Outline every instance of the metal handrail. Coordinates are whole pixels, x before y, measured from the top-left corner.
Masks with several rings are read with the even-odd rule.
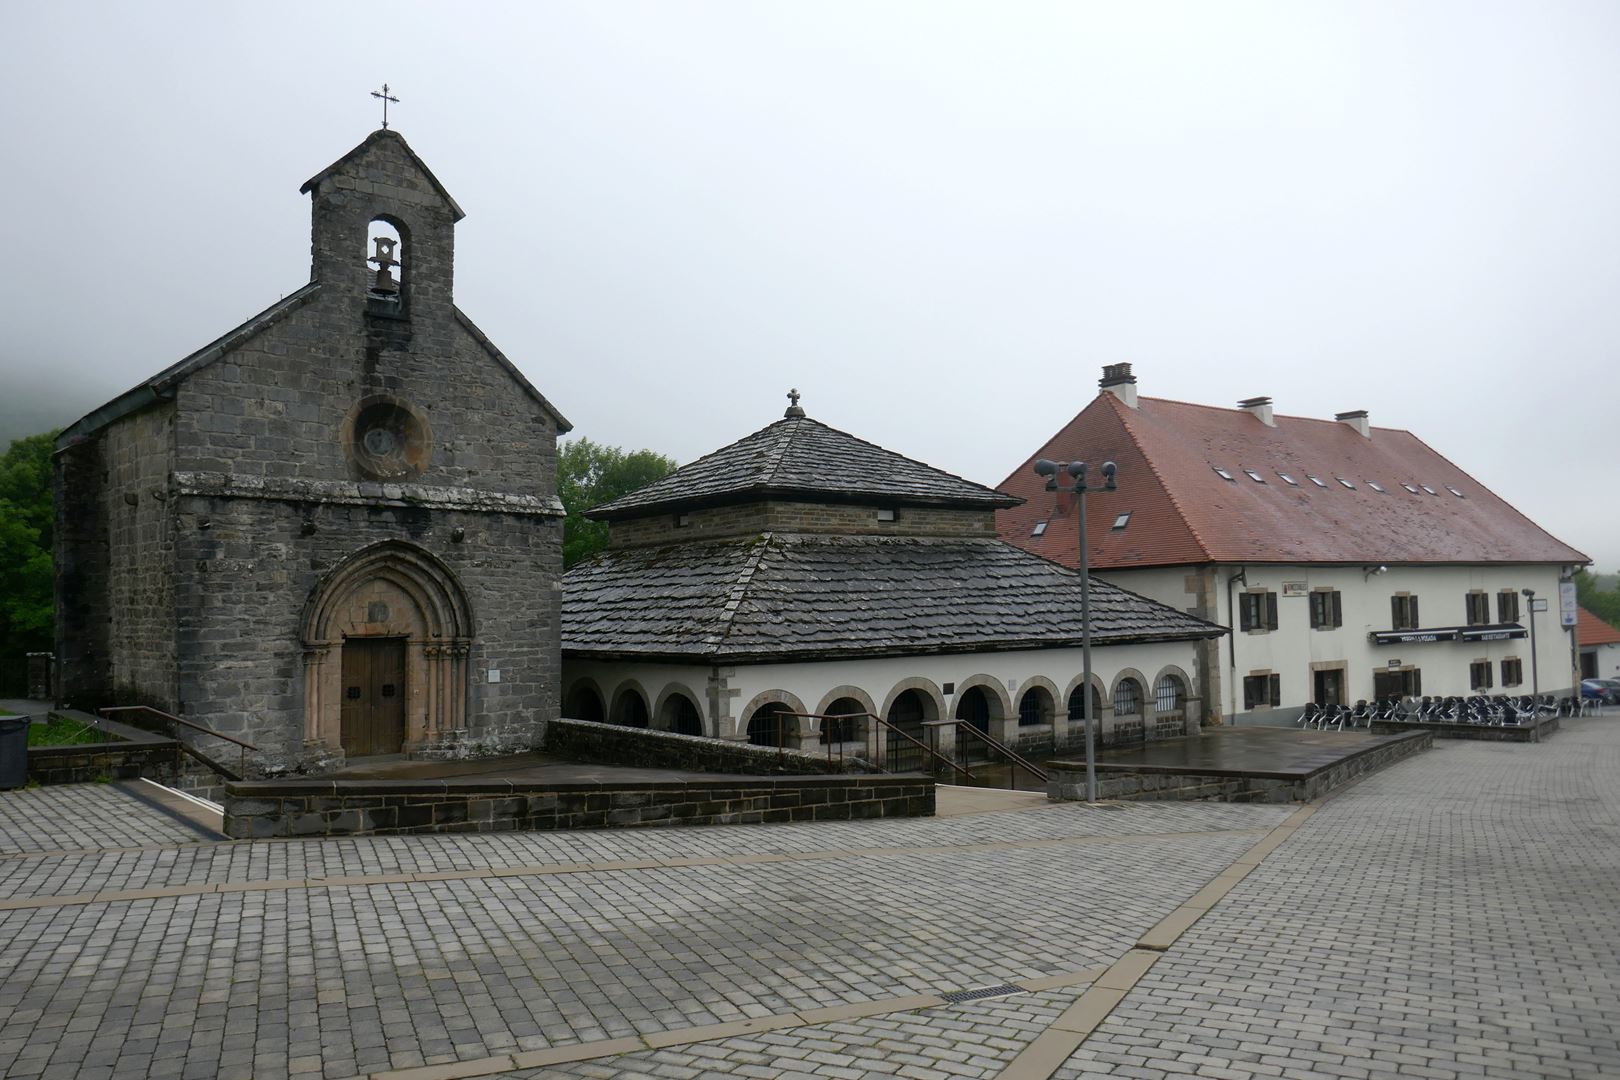
[[[1022,768],[1044,784],[1048,781],[1047,773],[995,738],[980,730],[973,723],[959,719],[942,722],[954,725],[958,734],[964,730],[1007,758],[1011,765]],[[1011,787],[1012,777],[1010,772],[1009,781]]]
[[[174,725],[185,727],[239,746],[238,775],[232,779],[242,779],[245,775],[245,753],[249,750],[259,752],[258,746],[247,741],[165,712],[150,706],[136,705],[132,706],[103,707],[97,711],[106,718],[115,713],[143,712],[157,717]],[[224,774],[229,778],[229,770],[205,757],[176,738],[177,752],[175,766],[178,774],[180,749],[202,761],[215,771]]]
[[[785,714],[801,718],[820,719],[850,719],[863,716],[891,732],[910,742],[926,754],[971,780],[973,774],[960,764],[942,755],[922,742],[881,717],[869,712],[860,713],[828,714],[791,713]],[[827,756],[831,757],[830,743]]]
[[[102,715],[109,715],[116,712],[143,711],[152,714],[169,721],[230,742],[246,749],[258,752],[259,748],[250,742],[167,713],[149,706],[137,705],[133,706],[105,707],[98,710]]]

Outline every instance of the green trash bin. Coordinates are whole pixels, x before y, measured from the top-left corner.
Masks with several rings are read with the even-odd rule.
[[[27,752],[30,718],[26,716],[0,716],[0,791],[23,787],[27,781]]]

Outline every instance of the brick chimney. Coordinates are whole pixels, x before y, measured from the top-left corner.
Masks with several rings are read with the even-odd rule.
[[[1238,402],[1238,407],[1256,417],[1263,423],[1271,427],[1276,427],[1273,415],[1272,399],[1268,396],[1260,396],[1242,400]]]
[[[1363,437],[1370,439],[1370,426],[1368,410],[1358,410],[1347,412],[1335,413],[1335,420],[1349,425]]]
[[[1136,379],[1132,373],[1132,365],[1126,362],[1103,366],[1103,375],[1099,382],[1101,390],[1112,393],[1126,405],[1134,409],[1138,407]]]

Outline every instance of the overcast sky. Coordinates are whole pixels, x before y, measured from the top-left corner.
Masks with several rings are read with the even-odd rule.
[[[1269,393],[1282,413],[1317,416],[1366,407],[1375,424],[1409,428],[1608,571],[1620,564],[1620,402],[1620,4],[1594,2],[1104,3],[626,3],[68,4],[8,3],[0,20],[0,197],[0,438],[64,423],[207,342],[308,280],[308,205],[298,186],[378,126],[370,91],[386,80],[402,100],[390,117],[468,213],[458,228],[457,301],[576,425],[576,435],[689,460],[776,419],[796,385],[811,416],[980,482],[995,484],[1093,397],[1102,364],[1133,361],[1144,394],[1222,405]]]

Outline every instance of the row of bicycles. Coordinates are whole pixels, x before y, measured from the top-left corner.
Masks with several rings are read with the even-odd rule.
[[[1302,728],[1344,730],[1370,726],[1375,722],[1416,723],[1459,723],[1499,726],[1525,725],[1550,716],[1567,717],[1594,714],[1602,705],[1595,700],[1553,696],[1474,695],[1467,697],[1382,698],[1374,701],[1360,700],[1353,706],[1347,704],[1307,705],[1297,722]]]

